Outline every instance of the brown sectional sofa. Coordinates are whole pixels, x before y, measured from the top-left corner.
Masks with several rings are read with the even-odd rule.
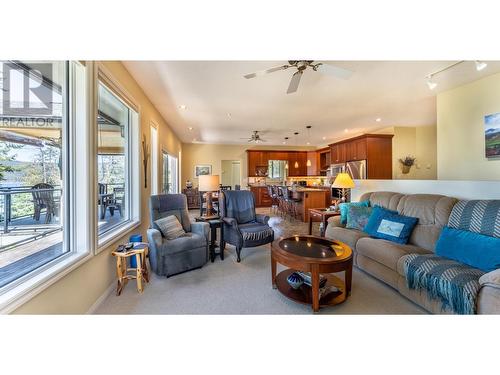
[[[442,310],[442,303],[437,300],[428,298],[426,291],[411,290],[407,288],[403,268],[405,256],[412,253],[432,253],[443,226],[447,225],[451,211],[458,199],[441,195],[423,194],[406,195],[392,192],[373,192],[362,195],[360,201],[369,200],[371,206],[377,205],[396,211],[405,216],[417,217],[419,221],[412,233],[408,245],[402,245],[386,240],[371,238],[365,233],[357,230],[347,229],[340,223],[340,217],[336,216],[329,219],[329,223],[326,229],[325,237],[337,239],[349,245],[353,249],[355,266],[382,281],[397,290],[405,297],[432,313],[450,313],[448,309]],[[500,269],[483,275],[480,280],[482,287],[479,295],[477,308],[478,314],[500,314]]]

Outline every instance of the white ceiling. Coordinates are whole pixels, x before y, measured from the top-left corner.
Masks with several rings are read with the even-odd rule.
[[[321,74],[308,69],[303,75],[298,91],[293,94],[285,94],[294,70],[290,69],[276,72],[248,80],[243,78],[244,74],[284,64],[286,61],[127,61],[123,63],[183,142],[199,142],[219,144],[246,144],[242,137],[249,137],[253,130],[261,130],[267,145],[281,145],[285,136],[291,137],[288,144],[307,145],[306,125],[312,125],[310,140],[312,145],[324,145],[340,138],[391,126],[417,126],[432,125],[436,123],[436,93],[450,89],[500,71],[500,62],[488,62],[487,68],[480,72],[476,71],[474,62],[467,61],[434,77],[439,86],[431,92],[426,85],[426,76],[453,63],[449,61],[346,61],[328,62],[355,72],[350,79],[344,80]],[[293,135],[294,131],[301,132],[296,142]]]

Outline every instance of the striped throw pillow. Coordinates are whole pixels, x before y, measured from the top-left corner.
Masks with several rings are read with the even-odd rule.
[[[171,215],[159,219],[154,222],[160,229],[164,237],[168,239],[168,240],[172,240],[182,236],[186,233],[178,219],[175,215]]]

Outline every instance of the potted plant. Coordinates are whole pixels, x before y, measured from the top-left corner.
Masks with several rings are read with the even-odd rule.
[[[400,164],[401,162],[402,168],[402,172],[403,174],[407,174],[409,173],[411,168],[415,163],[416,158],[411,156],[407,156],[403,159],[399,159]]]

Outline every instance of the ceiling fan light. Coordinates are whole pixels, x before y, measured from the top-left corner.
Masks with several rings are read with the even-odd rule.
[[[481,61],[477,61],[476,59],[475,63],[477,72],[478,71],[480,71],[486,68],[487,67],[487,63]]]

